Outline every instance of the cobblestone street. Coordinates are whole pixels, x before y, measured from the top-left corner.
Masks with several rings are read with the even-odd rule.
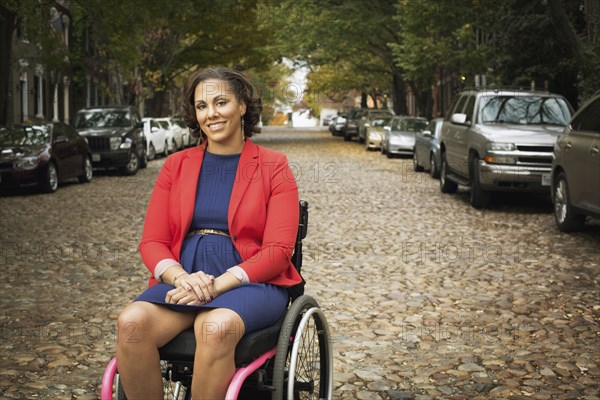
[[[469,205],[467,189],[450,196],[440,193],[438,182],[425,173],[413,173],[411,158],[388,159],[377,152],[366,152],[363,145],[332,137],[328,131],[269,129],[255,138],[256,143],[285,152],[299,184],[301,198],[310,202],[309,231],[304,243],[304,271],[308,292],[320,302],[331,326],[335,363],[334,399],[600,399],[600,222],[589,222],[581,233],[562,234],[556,229],[549,197],[498,195],[491,210],[476,210]],[[0,196],[0,294],[0,399],[97,399],[104,367],[115,351],[116,319],[120,310],[146,287],[148,274],[137,251],[148,199],[164,158],[160,158],[131,178],[105,172],[96,174],[91,184],[62,184],[56,193]]]

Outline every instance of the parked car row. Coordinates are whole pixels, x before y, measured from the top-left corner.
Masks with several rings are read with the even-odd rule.
[[[328,127],[334,136],[343,136],[347,141],[356,136],[361,143],[360,128],[365,127],[365,145],[367,150],[378,148],[389,157],[396,155],[412,155],[414,171],[428,171],[433,178],[439,178],[441,192],[450,194],[456,192],[460,185],[470,188],[469,204],[478,209],[490,206],[494,192],[521,192],[550,194],[553,202],[556,225],[561,232],[581,229],[587,216],[600,218],[600,94],[583,105],[575,115],[567,100],[561,96],[546,92],[503,90],[465,90],[455,98],[444,118],[437,118],[430,121],[419,117],[371,115],[377,110],[352,111],[346,116],[335,117]],[[335,125],[340,118],[346,122],[342,128]]]
[[[113,106],[88,108],[78,111],[71,126],[58,122],[38,124],[23,124],[0,128],[0,191],[24,187],[37,187],[47,192],[54,192],[58,187],[58,183],[77,178],[81,183],[92,181],[93,169],[118,169],[125,175],[134,175],[158,154],[167,155],[193,144],[188,129],[180,119],[172,118],[148,118],[140,119],[134,107],[130,106]]]
[[[162,154],[166,156],[191,145],[192,141],[189,131],[182,120],[173,118],[143,118],[144,127],[144,131],[147,141],[147,156],[149,160],[153,160],[158,154]]]

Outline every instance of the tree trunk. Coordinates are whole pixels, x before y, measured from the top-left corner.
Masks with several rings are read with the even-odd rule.
[[[368,108],[368,104],[367,99],[368,99],[368,95],[365,91],[361,92],[361,108]]]
[[[153,97],[147,100],[147,106],[148,116],[155,117],[163,117],[163,108],[166,92],[164,91],[158,91],[154,93]]]
[[[405,92],[404,82],[401,71],[397,68],[393,66],[393,90],[392,95],[394,111],[396,115],[407,115],[406,90]]]
[[[16,15],[0,4],[0,125],[7,125],[12,119],[12,111],[9,118],[9,104],[11,93],[11,79],[10,72],[12,45],[12,35],[16,20]]]

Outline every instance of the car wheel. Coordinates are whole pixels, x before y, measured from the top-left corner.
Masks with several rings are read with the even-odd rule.
[[[553,197],[554,205],[554,215],[557,228],[562,232],[569,232],[581,229],[585,221],[585,216],[576,214],[570,202],[568,186],[564,172],[560,172],[555,181]]]
[[[89,156],[86,156],[84,161],[83,172],[82,170],[82,175],[78,176],[78,180],[80,183],[84,183],[89,182],[92,180],[93,174],[92,162]]]
[[[56,191],[58,187],[58,174],[57,169],[54,163],[50,161],[47,171],[46,178],[42,185],[42,190],[45,192],[51,193]]]
[[[169,143],[168,140],[165,140],[164,149],[164,153],[165,157],[171,154],[172,154],[172,152],[169,147]]]
[[[419,165],[418,158],[416,151],[413,154],[413,169],[415,172],[419,172],[423,171],[423,167]]]
[[[172,139],[172,152],[174,153],[178,151],[179,150],[175,140],[176,139]]]
[[[131,153],[129,161],[126,166],[122,169],[123,174],[126,175],[135,175],[139,169],[140,165],[139,159],[137,154],[135,151],[131,151]]]
[[[431,153],[430,156],[430,170],[429,170],[431,177],[435,179],[439,178],[439,171],[436,166],[435,157],[433,153]]]
[[[147,154],[147,159],[150,160],[150,161],[155,159],[156,155],[156,151],[154,145],[151,143],[150,142],[149,150]]]
[[[448,179],[448,170],[447,163],[445,159],[445,155],[442,155],[442,161],[440,175],[440,189],[442,193],[456,193],[458,186],[458,184]]]
[[[485,190],[481,187],[478,164],[479,166],[479,159],[475,156],[471,161],[471,181],[470,200],[470,204],[475,208],[483,208],[488,207],[491,201],[491,193]]]

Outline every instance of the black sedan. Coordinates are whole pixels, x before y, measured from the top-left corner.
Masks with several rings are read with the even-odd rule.
[[[76,130],[58,121],[43,125],[24,124],[0,128],[0,189],[4,190],[24,187],[38,187],[47,192],[53,192],[57,190],[59,182],[71,179],[77,179],[82,183],[92,181],[92,164],[91,155],[86,140],[78,134]]]
[[[146,142],[143,129],[143,125],[134,107],[130,106],[112,106],[108,107],[96,107],[79,110],[75,116],[74,126],[81,135],[87,139],[92,153],[92,160],[94,168],[118,168],[126,175],[135,175],[139,168],[147,167]]]

